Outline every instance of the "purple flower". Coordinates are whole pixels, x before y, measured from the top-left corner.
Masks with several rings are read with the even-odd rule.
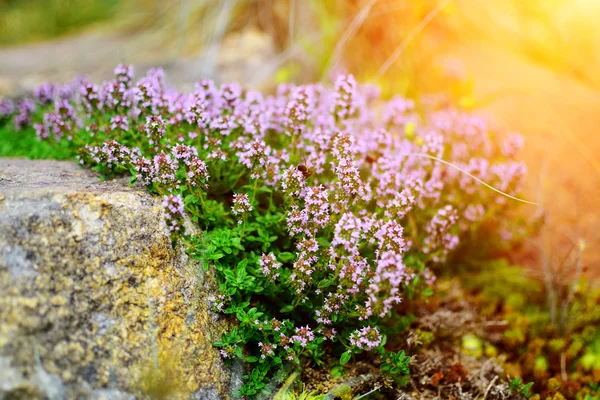
[[[276,280],[279,275],[278,271],[282,264],[277,261],[273,253],[268,254],[263,254],[260,260],[259,259],[259,264],[261,267],[263,275],[273,282]]]
[[[15,129],[18,131],[31,124],[31,117],[35,109],[35,105],[33,101],[29,99],[24,99],[19,102],[17,109],[17,114],[14,119],[15,125]]]
[[[110,141],[103,142],[101,146],[92,146],[86,145],[80,152],[78,157],[80,164],[86,164],[92,166],[101,164],[110,168],[114,168],[120,166],[126,167],[131,164],[135,163],[139,157],[141,157],[139,149],[136,148],[132,149],[113,140],[108,140]]]
[[[172,188],[176,181],[176,175],[177,167],[170,155],[163,152],[161,152],[154,157],[152,161],[152,171],[151,169],[152,182],[159,183],[169,188]]]
[[[300,195],[305,186],[305,181],[304,176],[300,170],[296,166],[292,166],[285,170],[282,176],[281,183],[282,190],[285,195],[292,197],[296,197]]]
[[[182,144],[178,144],[172,148],[172,154],[174,159],[182,163],[187,166],[189,166],[192,160],[198,156],[198,152],[195,147],[189,146]]]
[[[356,94],[356,88],[357,86],[356,81],[352,75],[345,76],[341,75],[336,79],[332,112],[338,121],[344,121],[356,117],[358,112]]]
[[[110,126],[112,131],[128,131],[129,129],[129,124],[128,120],[126,116],[118,115],[111,118],[110,122]]]
[[[511,133],[503,143],[501,148],[502,153],[505,157],[510,158],[515,157],[520,151],[523,147],[524,143],[523,137],[516,133]]]
[[[235,83],[230,83],[222,85],[219,95],[223,109],[230,112],[234,111],[241,102],[242,89],[240,85]]]
[[[83,82],[80,88],[80,95],[81,101],[87,113],[90,114],[94,112],[99,110],[102,106],[101,98],[100,94],[100,90],[98,86],[89,82]]]
[[[157,151],[161,140],[166,132],[165,124],[162,117],[153,115],[148,117],[147,116],[145,128],[147,138],[149,139],[149,142]]]
[[[275,344],[264,344],[261,342],[259,342],[258,345],[260,349],[261,353],[261,358],[263,359],[267,357],[268,356],[272,356],[274,355],[274,351],[277,347],[277,345]]]
[[[375,237],[378,243],[378,253],[385,252],[392,252],[397,254],[401,254],[404,252],[406,243],[405,243],[403,235],[403,227],[397,222],[392,220],[383,224],[380,229],[376,232]]]
[[[309,93],[309,87],[301,87],[296,89],[292,98],[285,108],[285,117],[286,119],[285,124],[288,128],[286,133],[297,134],[301,134],[309,118],[312,106],[312,99]]]
[[[0,119],[4,118],[9,117],[13,114],[15,109],[14,104],[10,99],[2,98],[4,99],[0,99]]]
[[[193,186],[198,186],[208,188],[209,173],[205,162],[196,157],[193,157],[187,166],[187,181]]]
[[[241,194],[237,193],[233,195],[233,202],[232,213],[238,217],[238,223],[240,224],[246,219],[248,215],[253,209],[252,205],[250,203],[249,198],[247,194]]]
[[[400,96],[394,96],[385,106],[383,112],[383,122],[386,127],[391,128],[399,128],[404,132],[405,128],[407,124],[416,122],[416,115],[414,115],[415,105],[413,100],[404,98]]]
[[[452,206],[448,205],[438,210],[438,211],[425,228],[426,236],[424,240],[424,245],[423,250],[425,253],[432,254],[433,261],[438,262],[443,261],[448,254],[458,246],[459,241],[459,237],[452,233],[452,229],[459,219],[456,211]]]
[[[46,83],[38,86],[34,89],[34,99],[42,106],[50,104],[54,101],[54,99],[56,92],[56,86],[50,83]]]
[[[181,196],[177,195],[168,195],[164,196],[162,205],[164,210],[166,223],[168,227],[171,232],[180,232],[183,227],[183,221],[185,213],[184,210],[184,204]]]
[[[363,318],[367,318],[372,316],[385,317],[387,313],[391,311],[393,306],[401,302],[401,290],[400,285],[408,282],[411,276],[407,271],[402,261],[401,255],[387,250],[379,255],[375,272],[370,280],[366,293],[367,295],[367,300],[365,304]]]
[[[133,78],[133,66],[124,64],[120,64],[114,69],[114,73],[116,81],[123,84],[127,87],[129,86]]]
[[[349,339],[351,344],[357,348],[361,350],[369,351],[377,347],[381,344],[382,340],[381,335],[379,331],[376,327],[367,326],[360,329],[358,329],[351,333]]]
[[[237,155],[241,163],[251,170],[251,178],[256,179],[260,177],[260,174],[264,169],[271,153],[271,149],[262,139],[258,139],[244,144],[242,150],[237,153]]]
[[[295,333],[291,338],[295,343],[299,343],[301,347],[307,347],[308,343],[314,340],[315,336],[310,327],[308,326],[295,328]]]
[[[304,195],[305,209],[304,209],[307,214],[308,219],[307,234],[314,234],[319,229],[323,228],[330,221],[330,204],[327,192],[323,186],[316,187],[308,187]]]

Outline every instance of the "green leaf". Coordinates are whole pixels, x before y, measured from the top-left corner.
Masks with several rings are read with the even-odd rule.
[[[349,352],[344,352],[340,358],[340,364],[343,365],[347,364],[350,360],[352,355],[352,353],[348,351]]]
[[[239,321],[244,322],[247,320],[247,316],[246,314],[243,310],[239,310],[236,312],[236,316]]]
[[[288,252],[283,252],[278,255],[279,260],[285,263],[293,261],[296,257],[295,254]]]
[[[383,348],[387,342],[387,335],[383,334],[385,335],[382,335],[382,338],[381,342],[380,347]]]
[[[237,347],[234,352],[234,355],[239,358],[242,358],[243,356],[242,349],[241,347]]]
[[[192,194],[188,194],[184,199],[184,203],[187,204],[196,204],[198,201],[199,200],[198,197]]]
[[[259,360],[258,359],[256,356],[249,356],[245,358],[245,361],[249,363],[253,363]]]
[[[280,309],[281,314],[282,313],[288,313],[294,310],[294,306],[292,305],[287,305]]]
[[[331,280],[326,278],[326,279],[321,280],[318,285],[318,288],[321,289],[325,288],[332,285],[333,283]]]

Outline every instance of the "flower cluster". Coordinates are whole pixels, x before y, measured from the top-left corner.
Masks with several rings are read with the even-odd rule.
[[[28,99],[24,99],[18,103],[17,112],[16,116],[14,118],[15,128],[17,131],[22,129],[30,124],[32,115],[35,110],[35,104],[32,100]]]
[[[272,281],[275,281],[279,275],[279,272],[277,272],[282,265],[281,263],[277,262],[276,257],[271,253],[269,254],[263,254],[259,262],[262,269],[262,273]]]
[[[82,148],[77,158],[80,164],[92,166],[101,165],[101,164],[113,169],[120,167],[126,167],[132,163],[134,163],[141,155],[138,148],[131,148],[124,146],[113,140],[105,141],[99,146],[91,146],[87,145]]]
[[[14,112],[15,109],[14,104],[10,99],[0,99],[0,120],[10,117]]]
[[[370,326],[366,326],[361,329],[358,329],[351,333],[349,338],[351,344],[359,349],[367,351],[371,350],[379,346],[382,340],[381,334],[378,329]]]
[[[309,326],[299,327],[295,328],[295,333],[292,337],[292,340],[297,343],[302,347],[307,347],[308,343],[316,339],[314,334]]]
[[[182,231],[182,224],[184,216],[184,205],[183,201],[180,196],[173,195],[169,195],[164,197],[163,204],[167,225],[170,231]]]
[[[238,219],[238,223],[240,224],[247,218],[249,214],[253,209],[247,194],[241,194],[237,193],[233,195],[233,203],[232,212]]]
[[[398,309],[397,305],[430,289],[437,266],[471,248],[480,250],[483,242],[473,243],[474,233],[500,235],[507,226],[484,223],[486,219],[510,215],[507,198],[480,185],[461,169],[510,195],[517,195],[526,173],[523,164],[515,160],[523,141],[513,133],[500,143],[494,141],[499,134],[482,118],[454,109],[418,110],[413,100],[398,97],[386,102],[370,87],[359,85],[352,76],[339,76],[331,89],[322,85],[280,85],[274,94],[262,94],[234,84],[215,85],[212,81],[199,81],[193,93],[183,93],[167,87],[162,69],[153,69],[135,83],[131,66],[119,65],[113,79],[98,85],[81,78],[67,85],[44,85],[35,90],[33,98],[19,101],[0,100],[0,125],[11,117],[20,133],[73,151],[80,163],[106,174],[129,174],[153,193],[162,195],[167,225],[173,234],[183,234],[184,217],[199,225],[203,234],[186,236],[190,254],[217,270],[220,292],[217,310],[235,316],[240,324],[218,343],[225,358],[245,358],[241,345],[256,358],[257,378],[245,386],[242,394],[253,396],[270,368],[277,369],[284,359],[295,363],[307,356],[320,363],[325,342],[339,341],[347,347],[343,354],[364,351],[383,351],[384,320]],[[460,168],[450,168],[434,159],[439,158]],[[483,231],[491,225],[498,226],[494,232]]]

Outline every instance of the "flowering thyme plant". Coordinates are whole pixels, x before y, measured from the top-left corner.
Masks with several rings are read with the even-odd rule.
[[[67,86],[44,85],[35,91],[34,101],[0,102],[0,119],[12,116],[17,131],[32,125],[39,140],[71,149],[81,164],[107,175],[127,173],[151,191],[163,197],[167,227],[187,243],[189,254],[216,270],[220,289],[216,309],[237,319],[238,325],[216,342],[225,360],[242,359],[252,365],[240,394],[252,396],[268,393],[266,383],[277,369],[311,361],[318,365],[335,355],[343,365],[360,352],[374,352],[382,357],[382,370],[393,375],[407,375],[410,358],[403,353],[387,353],[384,322],[401,302],[420,294],[430,294],[434,276],[430,268],[443,266],[463,248],[468,248],[484,223],[508,211],[507,199],[480,186],[475,180],[430,158],[442,158],[509,194],[517,194],[525,172],[523,165],[513,160],[522,142],[515,136],[497,147],[484,120],[453,110],[440,110],[421,116],[411,101],[399,97],[383,103],[372,87],[359,86],[351,76],[338,77],[332,90],[320,85],[280,85],[275,95],[265,95],[229,83],[217,88],[212,81],[200,81],[192,95],[170,90],[160,69],[151,70],[135,84],[131,66],[117,66],[114,79],[98,86],[82,78]],[[197,236],[185,232],[182,224],[186,215],[201,228]]]

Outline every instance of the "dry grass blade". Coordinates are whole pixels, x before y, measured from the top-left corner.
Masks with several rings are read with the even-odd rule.
[[[479,183],[490,189],[503,196],[511,199],[517,201],[527,204],[534,205],[538,205],[538,203],[533,202],[513,196],[498,189],[494,187],[473,175],[468,172],[460,167],[456,165],[444,160],[437,157],[422,153],[404,153],[400,156],[411,156],[427,158],[441,163],[451,167],[466,175],[470,177]]]
[[[377,0],[370,0],[361,10],[356,16],[345,31],[336,46],[331,57],[325,67],[322,77],[325,78],[329,76],[329,71],[336,66],[347,43],[356,33],[368,16],[370,11]]]
[[[212,36],[205,53],[205,58],[204,67],[202,72],[204,77],[213,77],[215,66],[221,41],[227,31],[233,10],[238,0],[223,0],[219,11]]]

